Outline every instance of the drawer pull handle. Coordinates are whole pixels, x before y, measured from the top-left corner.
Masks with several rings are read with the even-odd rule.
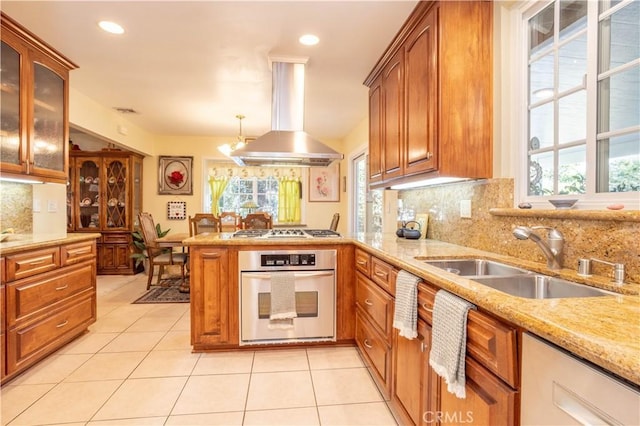
[[[47,261],[45,260],[41,260],[37,261],[34,261],[29,263],[30,266],[33,266],[45,263]]]
[[[378,271],[376,271],[375,274],[376,276],[383,277],[386,279],[387,275],[386,273]]]
[[[55,289],[56,291],[60,291],[68,288],[68,284],[63,285],[65,286],[57,287]]]
[[[365,299],[364,302],[365,304],[369,306],[373,306],[373,304],[369,299]]]
[[[363,344],[366,348],[371,349],[374,347],[372,345],[368,343],[368,339],[365,339],[363,342]]]
[[[357,264],[362,265],[364,265],[368,262],[364,260],[357,260]]]
[[[422,308],[428,312],[431,313],[433,313],[433,309],[428,308],[426,304],[427,303],[422,303]]]
[[[65,321],[57,325],[56,328],[61,328],[67,325],[68,324],[68,320],[65,320]]]

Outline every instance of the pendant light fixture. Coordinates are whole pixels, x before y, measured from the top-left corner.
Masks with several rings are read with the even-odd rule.
[[[218,147],[218,150],[228,157],[232,152],[237,149],[241,148],[245,146],[245,140],[242,134],[242,121],[246,116],[239,114],[235,116],[239,121],[239,134],[236,141],[232,143],[226,143]]]

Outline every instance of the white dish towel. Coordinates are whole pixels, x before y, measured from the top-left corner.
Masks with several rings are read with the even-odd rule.
[[[393,327],[399,330],[399,335],[411,340],[417,337],[417,295],[418,293],[417,286],[421,279],[401,269],[398,274],[396,282],[396,293],[394,314],[393,323]]]
[[[295,273],[291,271],[282,271],[280,272],[272,272],[270,282],[271,286],[270,315],[270,322],[268,326],[269,329],[289,329],[294,328],[293,319],[297,317],[295,297]]]
[[[433,311],[432,340],[429,363],[436,373],[445,379],[448,391],[462,399],[466,398],[465,385],[465,367],[466,351],[467,321],[468,311],[476,308],[473,304],[450,293],[440,289],[436,294]]]

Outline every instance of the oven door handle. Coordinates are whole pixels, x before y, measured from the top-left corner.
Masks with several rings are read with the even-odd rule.
[[[312,277],[333,276],[336,272],[332,270],[327,270],[325,271],[316,271],[300,272],[296,271],[294,274],[295,278],[308,278]],[[271,279],[271,273],[267,272],[255,273],[242,272],[241,275],[242,278],[269,280]]]

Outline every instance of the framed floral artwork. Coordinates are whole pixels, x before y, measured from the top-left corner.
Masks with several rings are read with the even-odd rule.
[[[158,194],[163,195],[193,195],[192,173],[193,165],[193,156],[159,156]]]
[[[340,177],[339,162],[334,162],[333,164],[327,167],[311,167],[309,170],[309,202],[336,202],[340,201],[339,181]]]

